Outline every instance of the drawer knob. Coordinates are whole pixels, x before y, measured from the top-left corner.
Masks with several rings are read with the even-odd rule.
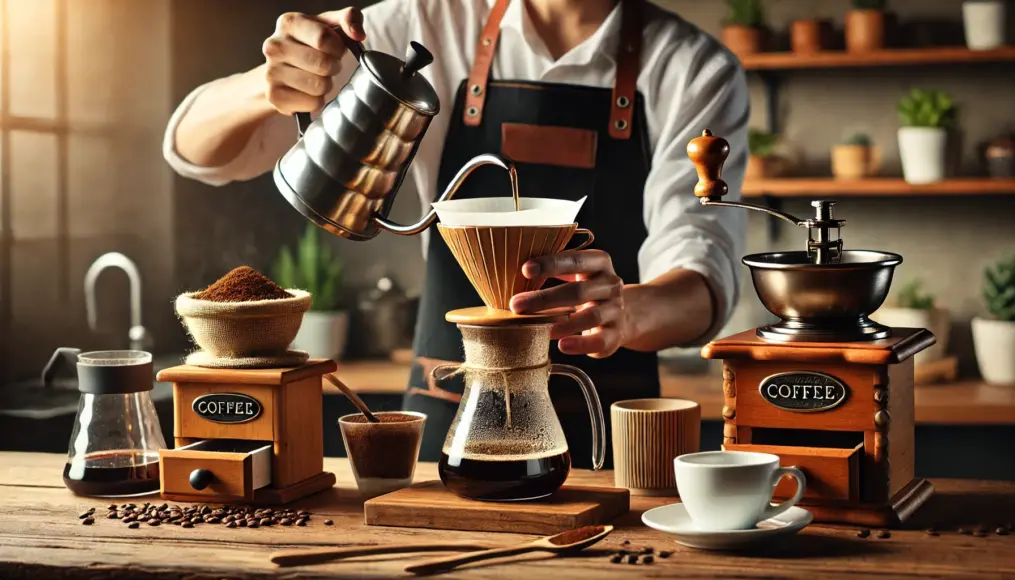
[[[196,490],[204,490],[208,485],[214,481],[214,476],[211,471],[204,469],[196,469],[190,473],[189,480],[191,486]]]

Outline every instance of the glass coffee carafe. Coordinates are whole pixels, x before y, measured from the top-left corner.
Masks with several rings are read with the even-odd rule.
[[[151,395],[154,384],[152,356],[144,351],[105,351],[82,353],[76,349],[59,349],[66,356],[76,356],[80,402],[69,446],[68,456],[63,475],[66,486],[77,495],[106,497],[140,495],[158,491],[160,487],[159,450],[165,448],[165,443]]]
[[[506,325],[459,324],[465,348],[465,364],[438,366],[433,372],[436,379],[464,373],[465,390],[443,446],[439,469],[441,480],[449,490],[460,496],[477,500],[506,501],[534,499],[551,495],[565,482],[571,467],[570,451],[549,395],[549,374],[561,374],[573,378],[582,388],[591,415],[594,468],[599,469],[603,464],[605,452],[605,424],[599,398],[589,377],[577,367],[549,363],[549,347],[552,322]]]

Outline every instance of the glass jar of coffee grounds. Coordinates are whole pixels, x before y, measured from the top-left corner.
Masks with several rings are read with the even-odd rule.
[[[63,474],[65,485],[78,496],[117,497],[148,494],[159,490],[159,451],[165,444],[156,411],[150,395],[154,385],[152,358],[149,353],[140,351],[107,351],[80,353],[74,349],[62,349],[71,354],[77,354],[78,386],[81,396],[69,447],[67,462]]]

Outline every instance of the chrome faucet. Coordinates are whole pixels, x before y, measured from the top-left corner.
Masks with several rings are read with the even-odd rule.
[[[114,267],[123,271],[128,277],[130,288],[130,322],[131,326],[129,330],[130,348],[134,350],[146,350],[149,343],[146,329],[141,325],[141,276],[136,264],[126,256],[118,252],[110,252],[101,256],[92,263],[85,275],[84,286],[88,324],[92,331],[97,330],[97,311],[95,285],[100,274],[107,268]]]

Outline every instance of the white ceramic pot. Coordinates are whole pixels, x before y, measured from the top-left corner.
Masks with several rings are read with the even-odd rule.
[[[972,331],[976,357],[981,375],[987,383],[999,385],[1015,386],[1015,322],[986,319],[975,317],[972,321]]]
[[[973,50],[987,50],[1000,47],[1005,45],[1005,30],[1006,22],[1005,3],[999,0],[991,1],[977,1],[969,0],[963,3],[963,15],[965,35],[967,46]]]
[[[871,315],[872,319],[879,323],[895,328],[926,328],[934,334],[937,340],[933,346],[915,354],[915,364],[919,365],[941,359],[948,354],[948,340],[951,326],[950,313],[945,309],[936,307],[932,309],[921,309],[890,307],[885,306]]]
[[[304,314],[303,321],[298,333],[292,344],[293,349],[306,351],[314,358],[340,360],[345,350],[349,319],[347,313],[343,311],[326,312],[316,311],[311,311]]]
[[[945,128],[923,127],[903,127],[898,130],[899,151],[905,180],[911,184],[920,184],[936,182],[944,179],[946,166],[948,133]]]

